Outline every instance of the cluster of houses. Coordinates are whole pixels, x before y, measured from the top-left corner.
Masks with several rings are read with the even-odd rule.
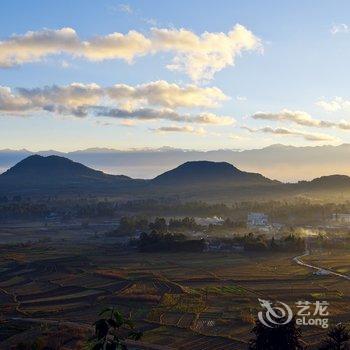
[[[206,251],[215,252],[242,252],[244,251],[244,247],[243,245],[235,244],[231,244],[222,242],[217,240],[212,240],[214,241],[206,241]]]
[[[250,228],[263,228],[269,225],[268,215],[264,213],[254,212],[251,213],[249,213],[247,217],[247,227]]]
[[[209,217],[205,218],[197,217],[195,219],[196,224],[203,226],[216,225],[220,225],[224,223],[224,219],[220,217],[216,216],[212,216],[214,217]]]
[[[344,213],[335,213],[333,214],[332,215],[332,220],[330,220],[334,223],[344,225],[350,224],[350,214]]]

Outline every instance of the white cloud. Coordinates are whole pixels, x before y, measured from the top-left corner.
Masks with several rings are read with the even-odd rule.
[[[93,83],[89,84],[75,83],[65,86],[47,86],[43,88],[17,88],[15,94],[9,87],[0,87],[0,114],[14,114],[29,115],[41,111],[63,115],[72,115],[80,117],[90,116],[103,116],[129,120],[133,119],[144,120],[171,120],[171,121],[213,125],[230,125],[235,122],[234,118],[207,112],[193,114],[176,112],[173,108],[154,108],[154,106],[170,106],[175,108],[184,107],[214,107],[227,98],[218,88],[200,88],[193,85],[183,87],[163,81],[159,81],[133,87],[128,85],[117,85],[105,88]],[[130,106],[125,107],[125,101],[130,101]]]
[[[277,121],[289,121],[300,125],[318,127],[323,126],[322,122],[313,118],[307,113],[303,111],[293,111],[286,109],[284,109],[277,113],[263,112],[258,112],[252,115],[252,118],[257,119]]]
[[[74,53],[74,52],[81,44],[75,31],[70,28],[64,28],[57,30],[44,30],[35,32],[30,31],[23,35],[15,35],[4,41],[0,42],[0,67],[11,67],[20,64],[39,61],[46,56],[52,54],[58,54],[62,52]]]
[[[98,85],[94,83],[89,84],[73,83],[66,86],[59,86],[55,85],[42,88],[32,88],[34,89],[20,88],[17,89],[19,96],[26,98],[31,101],[32,104],[37,106],[58,105],[63,105],[69,107],[73,107],[96,104],[103,95],[103,89]]]
[[[119,109],[115,108],[105,107],[92,107],[95,111],[97,116],[106,117],[125,119],[148,120],[167,120],[177,122],[182,122],[199,124],[216,125],[230,125],[234,124],[235,120],[233,118],[225,116],[221,116],[210,113],[202,113],[195,115],[185,114],[181,114],[171,109],[160,109],[144,108],[132,110]]]
[[[186,72],[194,81],[212,79],[214,74],[226,67],[234,65],[236,56],[240,54],[244,51],[257,50],[262,48],[260,39],[255,36],[251,31],[247,30],[244,26],[237,24],[232,30],[227,33],[214,33],[206,32],[199,36],[190,31],[183,29],[178,30],[172,29],[152,29],[155,46],[162,50],[174,51],[176,54],[172,63],[167,66],[170,70]]]
[[[10,67],[21,64],[40,61],[45,57],[49,55],[64,53],[72,55],[74,57],[83,57],[90,60],[95,61],[110,59],[123,59],[131,63],[133,58],[150,52],[151,48],[151,41],[136,31],[130,31],[126,34],[114,33],[104,36],[98,36],[87,41],[82,41],[78,36],[75,30],[71,28],[63,28],[58,30],[51,30],[47,29],[35,32],[31,31],[23,35],[15,35],[4,41],[0,42],[0,67]]]
[[[332,136],[324,134],[318,133],[307,133],[302,131],[284,128],[273,128],[269,126],[264,127],[255,129],[245,126],[244,125],[243,129],[247,130],[252,133],[266,133],[273,134],[281,136],[294,136],[301,137],[308,141],[318,142],[331,141],[331,142],[338,141],[338,139]]]
[[[230,133],[229,136],[230,139],[235,140],[243,140],[248,138],[246,137],[241,135],[235,134]],[[245,128],[244,126],[243,128]]]
[[[235,119],[231,117],[227,116],[219,116],[215,114],[211,113],[201,113],[196,116],[192,117],[192,121],[196,123],[205,124],[227,125],[231,125],[235,123]]]
[[[350,123],[348,121],[342,120],[340,122],[336,124],[336,128],[337,127],[340,129],[346,130],[350,130]]]
[[[159,52],[171,52],[174,56],[172,62],[168,65],[168,69],[184,72],[194,80],[205,80],[212,79],[214,74],[228,66],[234,66],[236,56],[246,51],[260,50],[262,46],[260,39],[242,25],[237,24],[229,33],[219,33],[205,32],[199,35],[185,29],[163,29],[153,28],[148,36],[132,30],[125,34],[115,32],[104,36],[97,36],[88,40],[81,40],[73,28],[64,28],[57,30],[46,29],[34,32],[30,31],[23,35],[15,35],[6,40],[0,42],[0,67],[10,67],[21,64],[40,61],[47,56],[62,53],[69,54],[74,57],[81,57],[93,61],[98,61],[114,59],[121,59],[131,63],[136,57]]]
[[[15,113],[20,113],[25,111],[32,107],[31,101],[30,101],[24,97],[15,95],[11,90],[9,87],[4,86],[0,86],[0,112],[8,113],[17,112]]]
[[[206,133],[205,129],[201,128],[194,128],[191,126],[164,126],[166,127],[161,127],[154,129],[150,129],[153,131],[160,133],[167,133],[171,132],[182,133],[189,133],[198,135],[202,136],[206,134]]]
[[[308,113],[301,111],[292,111],[285,109],[277,113],[263,112],[258,112],[252,115],[252,119],[257,119],[274,121],[291,122],[300,125],[309,127],[326,128],[336,128],[344,130],[350,130],[350,123],[343,120],[338,122],[332,121],[319,120],[311,117]],[[339,107],[338,102],[333,101],[332,103],[324,104],[319,101],[317,104],[322,107],[334,111],[340,108],[346,108],[344,107],[349,101],[343,101],[343,107]]]
[[[61,63],[61,67],[64,68],[69,68],[71,65],[68,61],[64,60],[62,60]]]
[[[130,5],[128,4],[119,4],[118,8],[119,8],[120,11],[128,14],[132,14],[133,12],[133,11]]]
[[[331,29],[331,33],[333,34],[344,33],[349,33],[350,31],[350,29],[348,25],[343,23],[339,23],[341,24],[334,24]]]
[[[341,97],[334,97],[334,99],[328,101],[324,100],[320,100],[316,102],[316,105],[324,110],[329,112],[333,112],[345,110],[349,111],[350,109],[350,101],[346,100]]]
[[[126,119],[124,121],[123,119],[120,123],[120,125],[124,126],[131,127],[136,125],[136,122],[134,120]]]
[[[202,88],[195,85],[189,85],[182,87],[173,83],[172,84],[165,81],[156,81],[150,83],[138,85],[134,87],[123,84],[119,84],[107,89],[108,96],[117,101],[127,101],[132,104],[136,103],[138,105],[142,104],[143,102],[150,105],[156,105],[173,108],[182,107],[205,107],[210,108],[217,107],[220,103],[229,99],[219,88],[211,87]]]
[[[121,59],[127,61],[128,63],[132,63],[135,57],[145,55],[149,53],[152,45],[151,41],[142,34],[136,31],[130,31],[126,34],[114,33],[104,36],[96,37],[88,41],[82,42],[80,47],[77,48],[73,55],[83,57],[92,61],[99,61],[117,59]]]

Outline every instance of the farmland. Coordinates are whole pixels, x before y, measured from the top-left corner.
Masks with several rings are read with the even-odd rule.
[[[109,243],[99,239],[61,239],[58,229],[57,239],[27,244],[3,244],[0,249],[0,293],[2,326],[0,330],[0,341],[6,341],[16,320],[27,319],[67,322],[84,327],[92,324],[102,309],[112,305],[134,320],[138,329],[144,332],[143,342],[168,346],[175,349],[245,349],[251,336],[250,332],[259,309],[258,298],[280,300],[292,306],[299,300],[328,300],[331,323],[348,321],[350,313],[350,282],[333,276],[317,276],[310,270],[293,262],[293,253],[260,254],[212,252],[196,253],[142,253],[128,249],[117,243]],[[326,252],[315,252],[304,260],[344,273],[350,270],[350,255],[347,251],[335,250]],[[317,340],[314,336],[324,334],[325,330],[319,327],[304,327],[303,340],[310,344]],[[17,228],[15,232],[20,233],[21,228]]]

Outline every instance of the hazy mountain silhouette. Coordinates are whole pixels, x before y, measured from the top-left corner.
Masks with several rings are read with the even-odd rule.
[[[286,182],[295,182],[299,180],[310,180],[321,176],[339,174],[350,175],[349,157],[350,151],[350,144],[300,147],[276,144],[261,149],[241,150],[233,150],[223,149],[207,151],[190,150],[165,147],[154,149],[115,150],[111,149],[97,148],[83,150],[64,153],[51,150],[36,152],[41,155],[57,155],[66,157],[74,161],[82,163],[90,167],[112,174],[124,174],[133,178],[153,178],[158,175],[188,161],[198,161],[203,160],[219,162],[227,162],[233,164],[240,169],[251,172],[259,173],[271,179],[276,179]],[[30,155],[35,154],[27,150],[20,150],[16,151],[8,150],[0,150],[0,173],[4,171]]]
[[[350,192],[350,177],[343,175],[324,176],[310,181],[303,181],[293,184],[287,184],[269,179],[260,174],[242,171],[227,162],[193,161],[187,162],[171,170],[165,172],[150,180],[140,180],[121,175],[110,175],[60,156],[48,156],[32,155],[21,161],[0,176],[0,195],[10,193],[47,195],[53,193],[58,194],[63,193],[68,195],[74,193],[81,193],[95,195],[103,194],[109,196],[126,195],[130,198],[139,197],[147,197],[175,195],[182,198],[191,199],[229,200],[283,197],[316,193],[320,192],[332,194]]]
[[[331,175],[329,176],[324,176],[314,179],[311,181],[301,181],[297,184],[300,186],[304,185],[306,187],[310,189],[332,190],[335,189],[350,189],[350,177],[345,175]]]
[[[19,162],[0,176],[0,185],[14,186],[18,188],[22,187],[27,190],[31,186],[38,188],[44,188],[45,186],[68,187],[73,185],[80,186],[84,186],[100,184],[99,185],[129,182],[131,179],[125,176],[109,175],[97,170],[92,169],[84,165],[63,157],[53,155],[45,157],[38,155],[32,155]]]
[[[213,183],[216,184],[254,185],[259,184],[261,185],[275,183],[275,182],[262,176],[261,174],[244,172],[238,169],[231,164],[224,162],[198,161],[191,161],[183,164],[172,170],[166,172],[153,179],[152,182],[156,184],[177,186],[178,185],[190,185],[209,184]]]

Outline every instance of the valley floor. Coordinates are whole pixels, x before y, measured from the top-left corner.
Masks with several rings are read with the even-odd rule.
[[[209,350],[246,349],[251,336],[250,332],[260,307],[258,299],[280,300],[295,308],[295,303],[300,300],[308,301],[327,300],[330,305],[328,310],[331,323],[350,322],[350,282],[335,276],[316,276],[311,269],[294,263],[292,253],[262,255],[241,253],[140,253],[97,238],[69,240],[67,232],[63,233],[57,229],[55,240],[0,246],[0,309],[2,321],[0,325],[0,348],[4,350],[19,339],[33,336],[35,320],[40,323],[46,323],[50,329],[50,321],[60,321],[62,327],[77,329],[65,333],[61,330],[59,341],[63,341],[62,349],[78,349],[102,308],[113,305],[136,322],[136,328],[144,332],[143,342],[178,349]],[[346,274],[350,272],[350,253],[346,251],[315,252],[302,259],[306,262]],[[312,347],[327,332],[323,328],[305,325],[302,329],[304,342]],[[24,228],[16,228],[16,232],[19,236]],[[7,229],[8,234],[15,232]]]

